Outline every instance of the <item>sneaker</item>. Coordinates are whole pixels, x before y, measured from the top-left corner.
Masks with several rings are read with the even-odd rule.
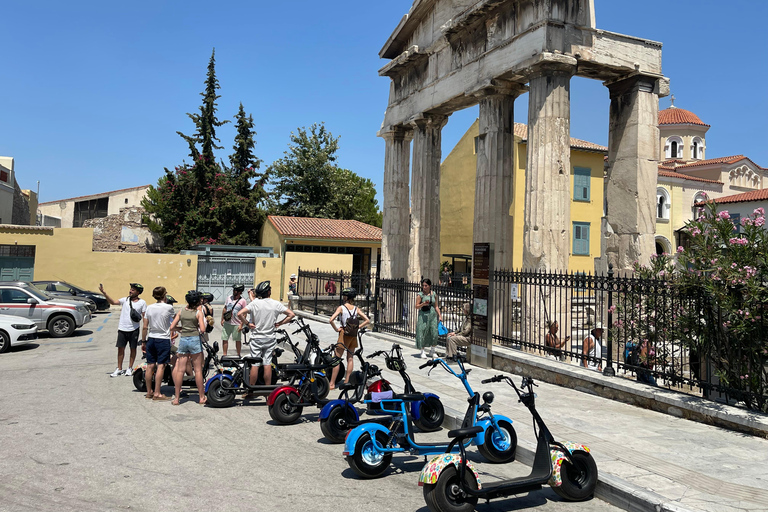
[[[124,373],[125,376],[132,376],[132,369],[130,368],[128,368]]]
[[[429,359],[429,358],[425,352],[423,350],[420,355],[421,358],[424,359]]]
[[[114,372],[110,374],[110,377],[117,377],[123,375],[124,371],[118,368],[116,368]]]

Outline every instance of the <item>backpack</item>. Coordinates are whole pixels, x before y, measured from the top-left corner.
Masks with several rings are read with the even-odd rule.
[[[344,335],[347,336],[355,336],[357,335],[360,323],[357,314],[357,308],[355,307],[353,311],[349,313],[350,315],[347,319],[343,327]],[[345,305],[343,307],[349,312]]]
[[[625,363],[632,366],[638,366],[639,362],[639,357],[638,352],[639,344],[632,342],[626,342],[624,351],[623,355]]]

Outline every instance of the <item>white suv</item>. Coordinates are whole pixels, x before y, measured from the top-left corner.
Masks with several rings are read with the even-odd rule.
[[[72,335],[76,328],[80,328],[91,320],[91,315],[88,308],[82,303],[49,296],[32,285],[25,282],[0,282],[0,315],[5,315],[21,317],[34,322],[40,330],[47,330],[52,337],[64,337]]]

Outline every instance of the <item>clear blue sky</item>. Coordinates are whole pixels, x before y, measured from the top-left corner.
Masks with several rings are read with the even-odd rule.
[[[376,74],[385,63],[377,53],[410,5],[412,0],[254,1],[203,2],[196,0],[112,2],[6,0],[0,9],[3,26],[0,36],[0,155],[14,157],[20,187],[34,189],[39,179],[41,202],[158,182],[163,168],[178,165],[187,155],[187,146],[175,131],[194,132],[186,113],[198,109],[208,59],[215,46],[221,98],[218,105],[220,119],[232,119],[240,101],[253,116],[257,132],[256,153],[267,165],[284,154],[292,129],[322,121],[341,141],[339,164],[375,181],[380,199],[385,143],[375,136],[386,108],[389,80]],[[637,2],[596,0],[597,28],[663,42],[663,71],[671,80],[677,106],[691,110],[712,126],[707,137],[707,157],[744,154],[768,168],[767,114],[768,42],[765,35],[768,2],[755,0],[690,0]],[[607,145],[608,91],[598,82],[575,78],[572,85],[572,136]],[[447,154],[478,114],[476,107],[454,114],[443,133],[443,156]],[[231,152],[233,129],[231,124],[219,130],[223,159]],[[516,121],[526,122],[527,95],[516,101]],[[661,108],[669,107],[669,98],[661,99]]]

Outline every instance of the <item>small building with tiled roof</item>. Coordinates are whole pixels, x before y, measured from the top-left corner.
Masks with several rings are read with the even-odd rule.
[[[134,207],[139,207],[150,185],[140,186],[51,201],[38,204],[38,212],[45,218],[52,219],[55,226],[65,228],[82,227],[86,220],[106,217],[110,215],[118,214],[121,208]]]
[[[339,272],[375,275],[381,246],[382,234],[381,228],[354,220],[280,216],[270,215],[263,228],[261,245],[270,248],[283,259],[280,300],[286,298],[289,278],[293,274],[298,274],[299,269],[305,270]],[[356,287],[363,293],[367,283],[361,281]]]

